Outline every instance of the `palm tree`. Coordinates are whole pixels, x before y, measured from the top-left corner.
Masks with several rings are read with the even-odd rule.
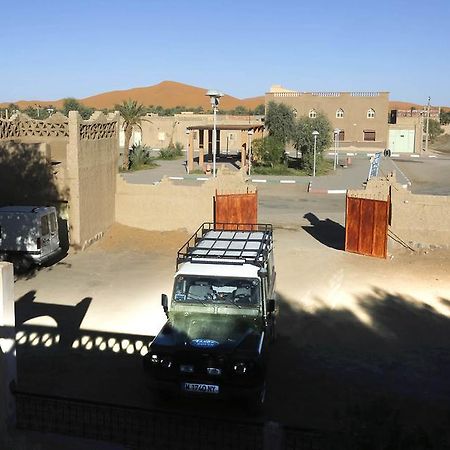
[[[142,117],[145,113],[145,108],[142,104],[138,104],[137,101],[129,99],[121,104],[116,106],[117,109],[120,113],[123,119],[123,128],[125,131],[125,146],[123,158],[123,169],[128,171],[129,159],[129,144],[131,139],[133,128],[135,126],[142,130],[141,125],[141,120],[149,120]]]

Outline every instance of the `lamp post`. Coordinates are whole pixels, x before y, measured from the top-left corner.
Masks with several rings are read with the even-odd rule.
[[[314,137],[314,146],[313,165],[313,177],[317,176],[316,175],[316,157],[317,141],[317,137],[319,134],[320,133],[316,130],[312,132],[312,134]]]
[[[216,146],[217,142],[216,135],[217,130],[216,129],[216,115],[218,108],[219,100],[224,94],[218,91],[214,90],[208,90],[206,95],[210,97],[210,101],[213,109],[213,133],[212,137],[213,141],[212,143],[213,163],[213,177],[216,177]]]
[[[340,130],[341,129],[337,128],[335,129],[334,130],[335,139],[334,142],[334,151],[335,149],[334,156],[334,170],[336,170],[338,163],[338,154],[337,150],[339,138]]]
[[[252,157],[252,137],[254,132],[251,128],[250,130],[248,130],[249,150],[248,158],[249,158],[248,174],[249,176],[251,175]]]
[[[186,136],[186,160],[187,158],[186,165],[186,169],[187,173],[190,173],[189,167],[190,161],[191,156],[189,150],[189,142],[190,130],[188,129],[187,128],[185,132]],[[193,155],[192,156],[193,158]]]
[[[431,98],[429,96],[428,98],[427,110],[426,123],[426,135],[425,148],[425,152],[429,151],[428,150],[429,136],[429,127],[430,109],[430,102]]]

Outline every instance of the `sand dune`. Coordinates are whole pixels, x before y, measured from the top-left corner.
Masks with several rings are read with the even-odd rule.
[[[111,109],[116,105],[127,99],[133,99],[146,106],[160,106],[167,108],[185,105],[186,109],[202,106],[206,110],[210,109],[209,99],[205,95],[207,89],[172,81],[164,81],[153,86],[141,87],[124,90],[111,91],[80,99],[78,100],[85,105],[98,109],[106,108]],[[240,99],[226,94],[221,100],[220,104],[222,109],[227,110],[240,106],[252,109],[261,104],[264,104],[264,95],[252,98]],[[32,106],[40,105],[43,107],[48,105],[52,105],[57,108],[61,108],[63,103],[62,99],[56,100],[31,100],[14,102],[22,109]],[[424,107],[414,103],[393,100],[389,102],[389,109],[399,109],[408,110],[412,107],[419,108]],[[0,103],[0,107],[6,107],[8,103]]]
[[[78,100],[85,105],[98,109],[107,108],[112,108],[116,105],[127,99],[133,99],[147,106],[153,105],[168,108],[179,106],[186,106],[186,109],[202,106],[205,110],[210,109],[209,98],[205,96],[207,89],[188,85],[172,81],[164,81],[156,85],[116,91],[107,92],[84,98]],[[238,106],[242,106],[246,108],[254,108],[260,104],[264,104],[264,96],[256,97],[245,99],[239,99],[229,95],[225,95],[221,100],[220,104],[223,109],[232,109]],[[38,104],[43,106],[52,105],[58,108],[62,108],[63,100],[44,100],[20,101],[14,102],[22,109]],[[0,105],[4,107],[8,104],[5,103]]]

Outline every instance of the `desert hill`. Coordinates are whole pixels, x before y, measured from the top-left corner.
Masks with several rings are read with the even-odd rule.
[[[209,98],[205,96],[207,89],[172,81],[163,81],[164,82],[151,86],[106,92],[80,99],[78,99],[81,103],[92,108],[101,109],[105,108],[112,109],[116,105],[127,99],[133,99],[146,106],[160,106],[164,108],[172,108],[178,106],[185,106],[187,109],[201,106],[206,111],[210,110]],[[264,95],[252,98],[240,99],[226,94],[221,100],[220,104],[222,109],[229,110],[242,106],[246,108],[253,109],[257,106],[264,103]],[[63,99],[57,100],[36,100],[20,101],[14,102],[22,109],[38,104],[43,106],[52,105],[57,108],[62,108],[63,103]],[[393,100],[389,102],[389,109],[399,109],[408,110],[412,107],[420,109],[424,107],[414,103]],[[0,103],[0,107],[6,107],[9,103]]]
[[[101,109],[105,108],[112,109],[114,105],[119,104],[128,99],[136,100],[146,106],[161,106],[164,108],[170,108],[178,106],[195,107],[202,107],[206,110],[211,108],[209,98],[205,96],[207,89],[176,82],[172,81],[164,81],[156,85],[108,92],[84,98],[78,100],[83,104],[92,108]],[[221,100],[220,104],[222,109],[232,109],[238,106],[252,109],[259,105],[264,103],[264,96],[243,99],[239,99],[229,95],[225,95]],[[22,109],[37,105],[52,105],[57,108],[61,108],[63,103],[63,99],[58,100],[46,100],[20,101],[14,102]],[[7,106],[7,103],[2,103],[1,107]]]

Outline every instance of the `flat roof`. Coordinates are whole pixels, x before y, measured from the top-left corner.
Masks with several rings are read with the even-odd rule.
[[[246,125],[238,124],[235,125],[231,124],[217,124],[216,127],[217,130],[234,130],[247,131],[251,130],[256,131],[261,131],[265,128],[263,124],[250,124]],[[186,127],[189,130],[212,130],[215,126],[212,124],[208,124],[206,125],[194,125]]]

